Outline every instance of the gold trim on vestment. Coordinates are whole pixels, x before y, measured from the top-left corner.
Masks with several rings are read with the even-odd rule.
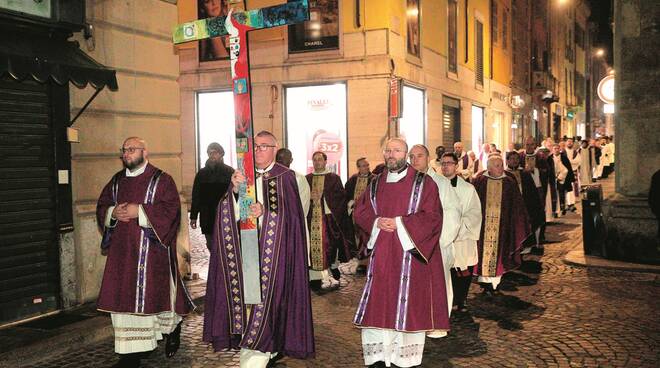
[[[368,185],[368,177],[364,177],[358,176],[355,187],[353,199],[357,201],[365,191]]]
[[[485,213],[486,217],[484,225],[483,252],[481,266],[481,276],[492,277],[496,277],[497,267],[497,258],[499,242],[499,233],[502,198],[502,192],[503,180],[499,179],[492,179],[488,178],[487,185],[486,209]]]
[[[325,175],[313,175],[311,193],[312,214],[310,228],[310,251],[311,265],[313,270],[320,271],[324,269],[323,230],[323,224],[324,208],[322,199],[324,186]]]

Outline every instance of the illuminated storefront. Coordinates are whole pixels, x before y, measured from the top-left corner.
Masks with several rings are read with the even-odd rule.
[[[286,146],[291,150],[293,157],[292,169],[301,173],[307,174],[313,172],[312,156],[314,152],[319,151],[325,152],[328,158],[327,167],[330,171],[340,175],[343,181],[347,181],[347,95],[345,82],[335,84],[293,87],[285,87],[285,95],[286,115],[285,119],[286,135]]]

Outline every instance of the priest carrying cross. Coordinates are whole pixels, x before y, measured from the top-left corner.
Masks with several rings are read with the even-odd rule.
[[[204,341],[211,342],[216,350],[241,348],[241,367],[265,367],[273,358],[277,359],[283,355],[304,359],[314,356],[314,343],[307,269],[306,239],[303,213],[294,172],[274,162],[278,142],[270,132],[260,132],[253,140],[251,98],[247,37],[248,31],[298,23],[309,19],[308,0],[302,0],[285,4],[242,12],[229,12],[228,16],[205,19],[177,26],[174,31],[174,42],[179,43],[226,35],[230,35],[230,53],[234,98],[237,157],[238,167],[233,176],[230,194],[221,201],[215,225],[207,290],[204,330]],[[255,162],[259,175],[255,182],[254,167]]]

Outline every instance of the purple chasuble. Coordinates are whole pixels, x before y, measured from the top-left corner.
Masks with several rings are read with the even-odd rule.
[[[356,224],[366,231],[371,232],[375,221],[379,217],[395,218],[400,216],[407,233],[414,243],[415,249],[404,251],[396,231],[392,232],[380,231],[371,252],[366,284],[354,320],[357,326],[367,328],[380,328],[408,332],[449,329],[445,283],[441,251],[439,246],[442,224],[442,209],[436,184],[430,177],[409,167],[406,176],[397,182],[387,183],[387,172],[373,179],[365,194],[356,202],[354,216]]]
[[[527,217],[517,215],[526,212],[525,205],[516,181],[506,175],[502,178],[494,179],[485,174],[474,179],[473,184],[481,201],[483,221],[480,238],[478,242],[478,263],[474,268],[473,275],[494,277],[501,275],[520,266],[521,258],[522,243],[531,231]],[[488,198],[489,192],[488,187],[491,182],[495,185],[500,185],[495,182],[501,182],[501,190],[500,195],[496,198]],[[494,207],[498,207],[499,222],[491,225],[486,213]],[[486,239],[486,250],[493,250],[492,255],[486,255],[489,272],[483,272],[485,240]],[[488,266],[489,262],[493,267]],[[491,207],[487,207],[490,202]]]
[[[97,305],[98,310],[109,312],[148,315],[171,311],[170,292],[170,274],[174,277],[173,281],[176,286],[175,312],[180,315],[186,315],[193,305],[179,274],[176,247],[177,233],[180,221],[180,207],[179,194],[171,176],[148,164],[144,172],[137,177],[126,177],[124,170],[116,174],[117,202],[113,198],[113,181],[109,182],[104,188],[98,201],[96,213],[99,226],[104,233],[108,229],[111,233],[106,249],[107,259]],[[115,228],[104,228],[106,213],[110,206],[124,202],[141,204],[152,228],[140,228],[137,218],[127,222],[116,221]]]
[[[300,202],[295,173],[282,165],[276,163],[272,169],[256,179],[262,180],[264,214],[262,219],[259,239],[262,304],[252,305],[249,314],[243,298],[240,239],[234,208],[232,185],[218,207],[210,258],[204,318],[203,341],[212,343],[215,351],[242,348],[281,354],[300,359],[313,358],[315,351],[307,263],[307,251],[303,209]]]

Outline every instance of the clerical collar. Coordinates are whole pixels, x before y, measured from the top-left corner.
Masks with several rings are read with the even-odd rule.
[[[486,171],[482,174],[485,176],[492,179],[501,179],[506,177],[506,174],[503,173],[501,176],[497,177],[493,176],[487,171]]]
[[[408,164],[405,164],[402,168],[394,172],[390,170],[387,171],[390,173],[395,173],[399,174],[406,170],[408,168]]]
[[[148,161],[145,160],[144,164],[139,168],[132,171],[127,168],[125,170],[125,176],[128,177],[136,177],[140,175],[145,171],[148,164]]]
[[[267,168],[263,169],[256,169],[257,174],[260,176],[269,171],[274,167],[275,163],[274,160]]]
[[[450,179],[450,180],[452,187],[456,187],[457,185],[458,180],[458,176],[456,174],[454,177]]]
[[[327,169],[323,169],[325,170],[321,172],[313,172],[313,175],[325,175],[330,173],[330,171],[326,168]]]
[[[403,169],[399,171],[393,172],[388,171],[386,183],[398,182],[407,175],[407,173],[408,165],[406,165]]]

